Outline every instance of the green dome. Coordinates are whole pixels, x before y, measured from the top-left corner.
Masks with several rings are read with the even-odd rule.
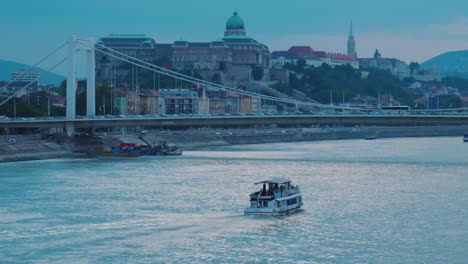
[[[226,24],[226,30],[243,30],[245,29],[243,20],[242,19],[240,16],[238,16],[237,12],[234,12],[233,16],[231,16],[228,20]]]

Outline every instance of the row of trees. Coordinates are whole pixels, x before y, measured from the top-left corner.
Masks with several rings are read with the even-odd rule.
[[[282,84],[278,84],[274,87],[285,92],[289,95],[292,95],[294,89],[303,92],[309,97],[314,99],[322,103],[329,103],[331,95],[337,101],[341,101],[343,97],[346,101],[358,95],[369,95],[378,97],[379,92],[381,95],[390,94],[397,100],[404,104],[411,104],[415,97],[408,94],[401,88],[400,80],[387,71],[371,68],[364,70],[370,74],[364,79],[361,72],[348,65],[337,66],[333,68],[326,64],[319,67],[306,67],[305,60],[300,60],[295,64],[288,64],[284,67],[294,72],[290,74],[289,85]]]

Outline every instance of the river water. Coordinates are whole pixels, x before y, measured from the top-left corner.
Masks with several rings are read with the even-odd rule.
[[[461,138],[406,138],[402,139],[354,140],[235,146],[203,151],[186,151],[182,157],[152,157],[130,158],[64,159],[0,164],[0,262],[41,263],[468,263],[468,144],[463,144]],[[275,176],[288,177],[302,188],[304,205],[303,211],[289,216],[275,217],[252,217],[243,215],[243,210],[248,204],[248,194],[256,190],[253,182]]]

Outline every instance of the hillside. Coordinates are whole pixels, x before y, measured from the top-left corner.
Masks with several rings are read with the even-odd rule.
[[[461,51],[457,51],[447,52],[433,58],[421,64],[421,67],[427,69],[435,69],[440,72],[442,76],[453,76],[462,77],[468,79],[468,50]]]
[[[11,73],[14,71],[22,69],[27,69],[31,66],[28,65],[6,60],[0,60],[0,81],[9,81]],[[40,72],[41,76],[41,83],[54,85],[58,86],[65,78],[66,77],[53,73],[48,73],[44,70],[39,68],[35,68],[35,70]]]

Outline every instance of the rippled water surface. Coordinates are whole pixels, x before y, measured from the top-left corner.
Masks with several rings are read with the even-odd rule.
[[[147,157],[127,159],[105,158],[72,160],[68,159],[0,164],[0,262],[113,263],[386,263],[468,263],[468,144],[463,144],[460,138],[420,138],[416,139],[386,139],[371,141],[360,140],[237,146],[203,151],[186,151],[182,157]],[[301,186],[305,203],[303,212],[283,217],[248,217],[243,215],[243,209],[248,203],[248,194],[257,188],[251,183],[274,176],[288,177]]]

